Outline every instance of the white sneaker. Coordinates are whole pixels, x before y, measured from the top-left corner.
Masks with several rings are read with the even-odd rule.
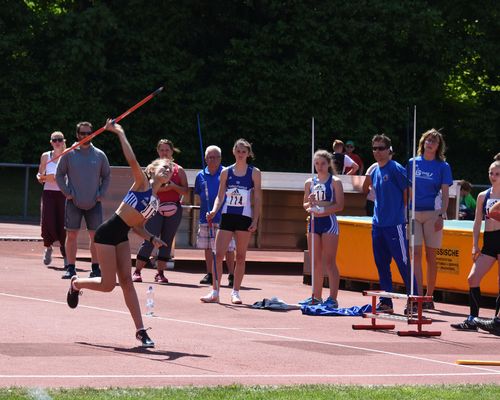
[[[52,247],[46,247],[44,252],[43,263],[46,265],[50,265],[52,261],[52,254],[53,250]]]
[[[231,302],[234,304],[242,304],[242,301],[240,297],[239,292],[235,291],[234,290],[231,294]]]
[[[211,291],[208,295],[201,297],[200,300],[201,301],[205,303],[218,303],[219,301],[219,296],[217,292],[215,291]]]

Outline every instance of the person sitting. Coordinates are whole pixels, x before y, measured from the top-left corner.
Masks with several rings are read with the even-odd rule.
[[[472,186],[469,182],[465,180],[461,180],[459,183],[460,187],[460,195],[459,218],[461,220],[474,220],[475,209],[476,207],[476,202],[474,198],[471,194]]]

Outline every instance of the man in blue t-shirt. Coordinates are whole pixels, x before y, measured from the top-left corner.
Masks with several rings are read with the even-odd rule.
[[[205,157],[206,166],[204,170],[199,171],[196,177],[195,182],[194,193],[200,196],[200,208],[199,227],[197,235],[197,248],[205,249],[205,257],[207,272],[206,276],[199,282],[202,284],[212,284],[212,271],[214,263],[213,257],[215,250],[215,237],[221,218],[221,211],[214,217],[211,228],[209,226],[206,217],[207,212],[211,210],[218,193],[220,180],[220,175],[223,168],[221,165],[221,149],[217,146],[211,145],[206,148]],[[226,262],[229,272],[229,286],[232,287],[234,278],[233,276],[234,266],[234,252],[235,246],[234,239],[230,242],[226,256]]]
[[[410,294],[410,263],[406,233],[405,202],[406,193],[409,186],[405,168],[391,158],[392,150],[390,138],[383,134],[373,136],[372,143],[373,155],[378,165],[373,171],[370,176],[375,193],[375,200],[372,230],[372,242],[374,258],[378,271],[381,290],[392,292],[393,288],[390,266],[391,260],[394,258],[406,288],[406,293]],[[376,310],[383,312],[392,313],[393,309],[392,299],[381,297]],[[414,284],[414,293],[418,292],[415,284]]]

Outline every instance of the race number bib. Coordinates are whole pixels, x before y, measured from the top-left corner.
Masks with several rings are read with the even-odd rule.
[[[490,209],[492,209],[494,205],[498,203],[500,200],[498,199],[491,199],[491,198],[487,200],[486,203],[485,210],[486,208],[486,215],[488,216]]]
[[[231,207],[244,207],[247,203],[249,192],[248,190],[239,188],[229,188],[226,193],[226,197],[227,205]]]
[[[318,201],[326,201],[326,187],[324,184],[320,183],[316,183],[313,188],[313,193],[315,194],[317,202]]]

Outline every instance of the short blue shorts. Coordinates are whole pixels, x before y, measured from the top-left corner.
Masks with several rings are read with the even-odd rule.
[[[337,219],[335,215],[331,213],[331,215],[323,217],[314,217],[314,233],[321,235],[322,234],[334,234],[339,235],[339,228]],[[311,232],[311,221],[310,219],[308,231]]]

